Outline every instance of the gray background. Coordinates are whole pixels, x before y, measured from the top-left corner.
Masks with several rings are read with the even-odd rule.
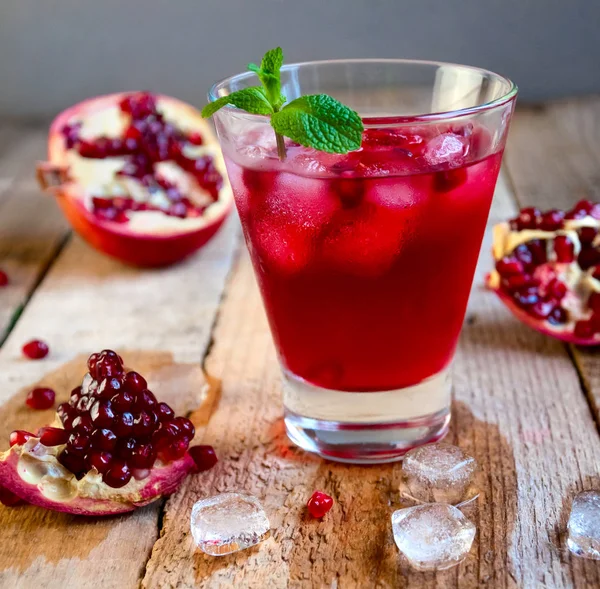
[[[531,101],[600,91],[600,0],[138,0],[0,0],[0,116],[46,117],[85,97],[125,89],[152,89],[201,105],[211,82],[241,70],[249,60],[258,61],[265,50],[280,43],[288,61],[350,57],[404,57],[445,60],[486,67],[512,78],[521,87],[520,99]]]

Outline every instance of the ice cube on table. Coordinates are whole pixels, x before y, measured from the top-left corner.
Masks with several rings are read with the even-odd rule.
[[[191,517],[191,531],[195,542],[202,551],[212,556],[220,556],[248,548],[262,541],[271,527],[269,521],[259,501],[253,496],[237,493],[225,493],[198,501],[193,505]]]
[[[579,494],[574,498],[568,523],[568,533],[567,546],[572,553],[578,556],[591,559],[600,560],[600,491],[586,491]]]
[[[411,496],[420,501],[429,502],[441,502],[451,504],[457,504],[465,499],[473,479],[476,468],[476,460],[464,452],[459,447],[444,443],[434,443],[411,450],[404,456],[402,468],[407,486]]]
[[[460,563],[466,556],[470,550],[476,533],[475,525],[465,517],[459,509],[447,504],[433,503],[397,510],[392,515],[392,526],[395,543],[412,567],[422,571],[447,569]]]

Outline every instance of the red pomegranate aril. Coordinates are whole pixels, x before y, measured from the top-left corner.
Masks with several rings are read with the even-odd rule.
[[[127,391],[124,391],[114,396],[111,400],[113,408],[113,410],[120,413],[126,412],[132,409],[135,399],[133,394]]]
[[[522,274],[524,270],[523,264],[519,261],[513,258],[509,257],[504,257],[496,263],[496,269],[501,277],[506,277],[518,274]]]
[[[538,208],[532,207],[521,209],[519,216],[514,220],[517,230],[529,229],[533,229],[537,228],[538,220],[540,216],[540,212]]]
[[[73,422],[78,416],[77,410],[73,407],[66,403],[63,403],[58,406],[57,410],[57,414],[63,426],[67,430],[73,430]]]
[[[74,474],[77,478],[81,478],[87,470],[87,468],[84,457],[79,455],[74,454],[66,448],[58,455],[58,462],[64,466],[68,470]]]
[[[0,288],[7,286],[9,283],[9,278],[5,271],[0,270]]]
[[[204,472],[211,469],[218,461],[214,448],[209,445],[200,445],[189,448],[189,453],[192,457],[196,465],[196,472]]]
[[[554,250],[556,254],[557,262],[562,263],[571,263],[574,259],[574,245],[569,238],[563,235],[560,235],[555,238],[554,243]]]
[[[98,389],[98,394],[101,398],[110,399],[118,393],[124,386],[120,379],[117,377],[112,377],[114,378],[109,378],[102,381]]]
[[[61,445],[66,444],[69,438],[70,434],[65,430],[61,428],[49,427],[44,427],[39,430],[38,435],[40,439],[41,444],[47,447],[52,447]]]
[[[183,435],[191,439],[195,436],[195,428],[192,422],[188,419],[184,417],[179,417],[175,420]]]
[[[112,408],[111,401],[107,400],[97,400],[92,406],[90,410],[90,417],[95,428],[110,428],[114,422],[115,414]]]
[[[116,435],[120,437],[130,436],[133,432],[134,420],[134,415],[130,412],[125,412],[116,416],[113,426],[113,430]]]
[[[42,359],[48,355],[49,351],[49,347],[44,341],[40,340],[32,340],[23,346],[22,351],[25,356],[30,359]]]
[[[99,381],[115,376],[119,376],[124,372],[121,358],[112,350],[103,350],[98,357],[95,364],[95,375],[91,374],[96,380]]]
[[[157,458],[156,453],[151,444],[140,444],[134,449],[130,459],[129,458],[128,463],[132,468],[141,469],[147,469],[152,468]]]
[[[161,422],[172,419],[174,416],[174,411],[167,403],[161,402],[153,409],[158,418]]]
[[[203,137],[200,133],[196,132],[192,132],[187,136],[187,140],[192,144],[198,146],[203,145]]]
[[[117,442],[116,453],[117,456],[125,460],[129,459],[133,454],[138,445],[138,443],[136,439],[132,437],[127,438],[122,438]]]
[[[528,247],[531,253],[532,257],[532,263],[537,266],[543,264],[547,262],[547,248],[546,241],[537,239],[528,242]]]
[[[37,410],[43,410],[51,408],[54,404],[55,400],[55,393],[52,389],[45,387],[38,387],[31,390],[28,394],[26,400],[27,407]]]
[[[157,403],[156,398],[152,392],[146,389],[144,389],[135,395],[135,399],[133,407],[133,411],[138,412],[143,410],[152,409]]]
[[[546,231],[555,231],[562,228],[564,219],[564,212],[556,209],[553,209],[543,214],[540,220],[539,225],[539,229]]]
[[[538,293],[526,291],[517,291],[513,293],[513,297],[516,303],[521,307],[526,308],[538,302],[539,298]]]
[[[133,434],[138,437],[143,437],[152,434],[158,423],[158,417],[151,411],[142,411],[134,417]]]
[[[599,251],[592,247],[584,247],[580,252],[577,259],[579,265],[584,271],[592,267],[600,264],[600,251]]]
[[[521,244],[514,249],[513,253],[512,251],[512,256],[520,262],[526,267],[530,266],[533,262],[533,258],[532,254],[530,250],[526,244]]]
[[[93,433],[90,439],[90,445],[93,449],[111,452],[115,449],[117,442],[117,437],[114,432],[108,429],[96,429]]]
[[[577,338],[586,339],[592,337],[594,330],[591,322],[586,320],[584,320],[575,322],[574,334]]]
[[[172,441],[181,436],[181,432],[177,424],[174,420],[169,420],[161,423],[155,431],[153,435],[153,443],[156,449],[159,450],[167,446]]]
[[[559,301],[563,299],[567,292],[567,287],[564,283],[557,279],[553,279],[548,285],[546,291],[548,297],[555,300]]]
[[[125,390],[131,393],[138,393],[142,391],[147,388],[147,383],[146,379],[136,372],[131,371],[126,374],[124,381],[123,386]]]
[[[21,445],[25,444],[27,440],[35,436],[31,433],[24,430],[16,430],[10,433],[9,440],[10,446]]]
[[[109,469],[112,463],[113,457],[111,453],[106,451],[92,451],[87,455],[86,459],[88,464],[90,468],[94,468],[101,474],[106,473]]]
[[[77,416],[73,421],[73,430],[76,430],[82,433],[89,434],[95,429],[91,418],[89,414],[85,413]]]
[[[158,452],[158,457],[164,462],[170,462],[182,458],[188,450],[189,444],[189,439],[186,437],[174,439],[167,445],[161,448]]]
[[[27,503],[17,495],[5,488],[0,486],[0,503],[7,507],[14,507],[18,505]]]
[[[578,232],[579,237],[581,244],[585,245],[589,245],[592,243],[598,232],[596,228],[592,227],[581,227]]]
[[[544,319],[548,317],[553,309],[555,305],[555,301],[538,301],[532,305],[528,308],[528,312],[533,316],[539,319]]]
[[[87,412],[91,407],[93,405],[94,401],[93,397],[89,395],[82,395],[75,406],[75,408],[78,412],[83,413]]]
[[[508,291],[512,291],[521,289],[527,287],[535,287],[539,286],[539,280],[535,279],[527,274],[516,274],[507,277],[503,279],[503,285]]]
[[[307,508],[311,516],[318,519],[323,517],[329,512],[333,505],[333,499],[328,495],[319,491],[315,491],[307,503]]]
[[[69,405],[72,407],[76,407],[82,395],[82,391],[81,387],[75,387],[71,392],[69,400]]]
[[[122,460],[114,460],[109,470],[104,474],[102,479],[104,483],[113,488],[122,488],[131,480],[132,476],[130,469],[126,462]]]
[[[561,307],[557,306],[552,311],[548,317],[549,322],[555,325],[560,325],[565,324],[568,320],[568,312]]]
[[[84,455],[86,452],[90,444],[90,436],[85,433],[76,431],[71,433],[67,442],[67,448],[70,453],[77,455]]]

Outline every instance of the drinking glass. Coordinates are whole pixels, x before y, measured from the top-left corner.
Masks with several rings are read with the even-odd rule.
[[[360,113],[365,127],[361,149],[344,155],[323,153],[285,139],[285,159],[279,159],[275,136],[268,117],[249,114],[230,105],[216,112],[215,122],[235,200],[282,369],[283,402],[288,436],[300,447],[330,459],[355,463],[376,463],[399,459],[408,449],[443,438],[449,427],[451,394],[450,367],[461,327],[517,93],[516,85],[504,77],[478,68],[435,62],[366,59],[311,62],[288,65],[282,68],[282,91],[289,101],[305,94],[328,93]],[[228,78],[210,89],[210,101],[259,82],[254,72],[247,72]]]

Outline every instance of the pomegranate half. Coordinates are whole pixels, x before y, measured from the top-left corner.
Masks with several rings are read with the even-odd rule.
[[[163,266],[179,261],[200,248],[218,231],[232,207],[232,195],[218,143],[211,129],[196,109],[174,98],[142,92],[113,94],[89,99],[62,112],[52,123],[49,134],[48,161],[38,165],[37,176],[42,187],[56,195],[58,204],[74,229],[94,247],[122,261],[139,266]]]
[[[184,417],[177,417],[166,403],[158,402],[141,374],[125,370],[121,359],[113,350],[91,355],[88,361],[89,372],[84,378],[82,384],[71,392],[70,401],[58,406],[55,422],[49,427],[43,427],[35,434],[18,429],[10,435],[10,449],[0,455],[0,490],[11,493],[31,504],[58,511],[82,515],[109,515],[126,512],[147,504],[175,491],[187,474],[206,470],[204,446],[199,453],[188,447],[195,434],[193,423]]]
[[[586,346],[600,345],[600,204],[582,199],[568,212],[553,209],[543,213],[532,207],[522,209],[517,217],[494,227],[493,254],[496,268],[488,275],[487,284],[500,298],[517,318],[538,331],[563,341]]]

